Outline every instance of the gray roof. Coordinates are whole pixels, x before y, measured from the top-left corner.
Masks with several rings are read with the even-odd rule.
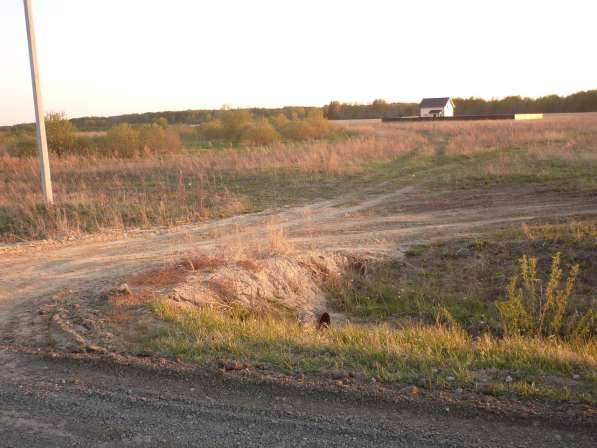
[[[450,100],[449,96],[444,98],[424,98],[421,102],[419,106],[423,108],[437,107],[441,108],[445,107]]]

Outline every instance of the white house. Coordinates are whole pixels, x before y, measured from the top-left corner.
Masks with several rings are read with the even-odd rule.
[[[452,117],[454,114],[454,104],[451,98],[447,97],[445,98],[424,98],[419,105],[420,109],[420,117]]]

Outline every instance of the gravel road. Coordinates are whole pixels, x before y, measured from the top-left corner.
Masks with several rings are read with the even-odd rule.
[[[215,373],[187,373],[86,357],[76,358],[16,351],[5,346],[0,353],[0,447],[65,447],[69,446],[120,447],[140,446],[149,447],[179,446],[226,447],[234,446],[253,447],[480,447],[593,447],[597,440],[591,429],[571,430],[557,428],[540,421],[515,423],[481,415],[462,416],[442,408],[431,411],[370,398],[356,398],[349,393],[311,390],[288,385],[258,384]]]

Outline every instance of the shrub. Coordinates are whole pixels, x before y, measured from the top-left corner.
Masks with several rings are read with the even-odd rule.
[[[144,125],[139,127],[138,131],[139,145],[139,149],[146,153],[163,154],[177,151],[181,146],[180,136],[175,132],[165,127],[161,124]]]
[[[560,254],[556,253],[553,257],[549,277],[545,285],[537,275],[537,259],[524,256],[520,261],[520,273],[514,276],[507,288],[507,299],[497,304],[500,320],[507,335],[525,335],[543,337],[586,338],[595,333],[596,316],[592,308],[582,315],[577,311],[570,310],[570,299],[579,270],[579,266],[575,265],[571,268],[566,281],[562,286],[562,270],[560,266]]]
[[[293,120],[288,122],[281,130],[284,137],[290,140],[297,140],[295,141],[307,140],[319,138],[326,136],[330,131],[330,126],[320,110],[313,109],[309,111],[305,119],[303,120]]]
[[[126,123],[121,123],[109,130],[106,136],[96,139],[97,145],[97,151],[104,156],[111,156],[128,158],[137,156],[143,154],[161,154],[174,152],[181,148],[181,143],[179,135],[173,130],[169,128],[164,128],[159,124],[144,125],[133,127]],[[93,145],[88,145],[90,149]]]
[[[249,126],[243,133],[241,140],[245,143],[252,145],[267,145],[280,140],[280,136],[274,127],[266,120],[260,120]]]
[[[284,137],[289,140],[296,140],[296,141],[313,139],[316,135],[315,131],[309,122],[302,120],[293,120],[281,129],[281,132]]]
[[[238,141],[246,127],[251,123],[251,113],[247,110],[239,109],[235,110],[222,111],[220,119],[222,124],[223,138],[233,141]]]
[[[290,121],[286,115],[282,113],[278,113],[278,114],[274,116],[269,118],[270,123],[277,129],[281,129],[288,124],[289,120]]]
[[[220,120],[215,120],[202,124],[198,129],[198,134],[202,137],[207,140],[217,140],[224,139],[224,129],[222,124]]]
[[[236,143],[241,142],[252,145],[266,145],[282,139],[290,141],[300,141],[320,138],[328,135],[331,131],[330,125],[323,115],[322,110],[312,109],[305,113],[304,109],[298,108],[292,111],[292,120],[283,113],[264,119],[253,118],[250,111],[245,109],[220,111],[219,119],[209,121],[201,125],[196,134],[201,138],[208,141],[222,141],[230,143]]]
[[[307,113],[306,121],[311,127],[316,138],[322,137],[326,135],[330,132],[330,126],[328,120],[324,116],[322,111],[317,109],[312,109]]]
[[[139,150],[139,132],[127,123],[121,123],[110,129],[100,145],[102,148],[102,152],[106,155],[111,155],[123,157],[132,157],[138,154]]]

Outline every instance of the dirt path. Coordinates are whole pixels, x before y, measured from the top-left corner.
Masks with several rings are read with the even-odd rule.
[[[4,447],[21,448],[79,446],[120,447],[130,446],[277,447],[521,447],[594,447],[595,433],[590,429],[571,431],[553,421],[529,418],[517,421],[467,411],[456,406],[443,406],[413,401],[398,401],[386,398],[381,394],[364,396],[354,392],[342,392],[296,384],[281,384],[274,381],[256,381],[236,375],[215,375],[193,370],[178,371],[174,366],[159,367],[148,361],[107,360],[87,355],[56,357],[16,352],[0,348],[0,444]]]
[[[228,219],[156,232],[142,232],[126,238],[110,241],[82,241],[44,248],[24,248],[20,251],[0,253],[0,343],[43,346],[48,344],[48,315],[43,313],[43,306],[68,293],[81,294],[102,289],[133,273],[165,262],[182,253],[199,250],[210,251],[226,236],[237,235],[236,239],[248,245],[264,238],[266,224],[273,221],[279,226],[285,227],[292,242],[300,248],[335,251],[363,252],[373,255],[396,254],[403,248],[417,242],[454,238],[499,227],[516,226],[520,223],[597,215],[597,198],[586,195],[540,192],[535,190],[519,188],[457,192],[433,192],[410,187],[393,192],[374,196],[358,201],[352,196],[279,211],[243,215]]]

